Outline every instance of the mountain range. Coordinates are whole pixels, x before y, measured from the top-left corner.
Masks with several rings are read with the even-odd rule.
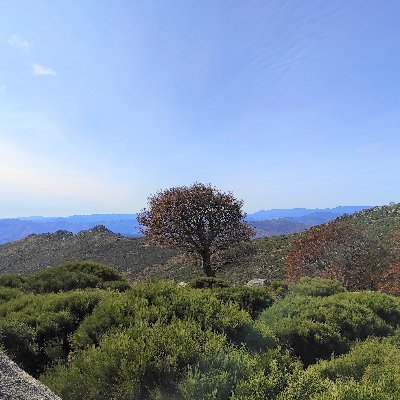
[[[81,231],[90,229],[101,224],[111,231],[129,237],[137,237],[141,236],[137,219],[137,214],[92,214],[90,215],[76,215],[65,217],[50,217],[36,216],[0,219],[0,244],[2,244],[21,239],[32,234],[54,233],[60,230],[67,231],[75,234]],[[340,206],[335,208],[315,209],[302,208],[262,210],[247,215],[246,219],[256,228],[257,237],[268,237],[301,232],[312,226],[331,221],[344,214],[352,214],[361,210],[370,208],[370,206]]]
[[[132,281],[167,278],[186,281],[202,274],[201,265],[195,258],[175,250],[151,246],[142,238],[132,238],[113,233],[103,226],[98,226],[75,234],[65,231],[51,233],[30,235],[24,239],[0,245],[0,273],[14,272],[23,273],[33,273],[49,266],[55,266],[67,261],[78,261],[82,260],[100,262],[114,267],[126,274]],[[303,233],[260,238],[231,247],[216,257],[213,262],[218,267],[218,276],[233,282],[243,283],[255,277],[262,277],[271,280],[284,278],[284,263],[292,242]],[[385,249],[391,249],[393,233],[400,230],[400,204],[392,204],[374,208],[338,218],[334,223],[347,224],[357,228],[361,226],[373,237],[378,239]],[[260,224],[285,224],[286,219],[274,219],[263,221],[255,221]]]

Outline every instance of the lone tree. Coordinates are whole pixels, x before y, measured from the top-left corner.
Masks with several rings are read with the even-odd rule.
[[[243,201],[235,199],[231,193],[224,193],[209,185],[196,183],[191,186],[176,187],[160,191],[148,199],[148,209],[144,209],[138,216],[138,222],[143,226],[141,230],[145,237],[155,244],[179,248],[197,254],[201,259],[204,273],[210,277],[215,276],[215,270],[211,263],[211,256],[218,250],[239,242],[249,240],[255,233],[254,229],[244,221],[245,214],[242,210]]]

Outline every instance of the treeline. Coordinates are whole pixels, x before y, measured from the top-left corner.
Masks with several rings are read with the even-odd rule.
[[[109,267],[92,263],[71,263],[55,268],[49,268],[35,275],[0,275],[0,347],[23,368],[46,384],[64,400],[75,399],[194,399],[237,400],[241,399],[310,400],[382,400],[397,399],[400,392],[400,298],[377,292],[350,292],[338,281],[319,278],[302,278],[297,285],[278,280],[267,287],[234,286],[220,279],[202,278],[191,281],[185,288],[172,281],[158,281],[129,285],[121,275]]]

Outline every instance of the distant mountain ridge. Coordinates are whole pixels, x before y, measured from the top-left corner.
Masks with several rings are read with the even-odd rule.
[[[334,208],[327,208],[321,209],[317,208],[313,209],[304,208],[280,209],[260,210],[252,214],[248,214],[246,219],[249,221],[259,221],[272,219],[289,218],[298,218],[306,216],[306,215],[315,214],[315,215],[322,214],[326,215],[331,214],[335,218],[344,214],[352,214],[361,211],[365,209],[372,208],[372,206],[338,206]]]
[[[66,217],[50,217],[36,216],[0,219],[0,244],[2,244],[21,239],[31,234],[53,233],[61,230],[65,230],[74,233],[90,229],[97,225],[103,225],[112,232],[131,237],[137,237],[141,236],[137,219],[137,214],[92,214],[90,215],[74,215]],[[312,226],[333,220],[345,214],[352,214],[361,210],[372,208],[369,206],[340,206],[335,208],[315,209],[302,208],[262,210],[247,215],[246,219],[257,229],[257,237],[268,237],[301,232]]]
[[[122,220],[136,220],[138,214],[91,214],[87,215],[74,215],[66,217],[48,217],[38,216],[22,217],[18,217],[15,219],[37,222],[63,222],[76,224],[81,223],[96,222],[101,221],[106,222]]]
[[[68,217],[43,217],[39,216],[29,217],[24,217],[9,219],[0,219],[0,244],[22,239],[31,234],[35,234],[54,233],[61,230],[69,231],[75,234],[83,230],[87,230],[99,225],[103,225],[112,232],[132,237],[136,237],[140,236],[139,225],[136,219],[136,214],[95,214],[91,215],[76,215]]]
[[[282,218],[277,219],[273,219],[260,221],[248,221],[256,230],[256,234],[255,238],[271,237],[285,235],[302,232],[311,227],[310,225],[293,220]]]

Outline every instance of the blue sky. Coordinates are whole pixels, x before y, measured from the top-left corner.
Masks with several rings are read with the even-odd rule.
[[[243,199],[248,212],[269,208],[328,207],[339,205],[376,205],[400,201],[400,23],[400,1],[257,0],[235,1],[202,0],[98,1],[15,1],[0,6],[0,217],[31,215],[65,215],[85,213],[136,212],[145,206],[147,197],[160,189],[199,182],[208,182]]]

